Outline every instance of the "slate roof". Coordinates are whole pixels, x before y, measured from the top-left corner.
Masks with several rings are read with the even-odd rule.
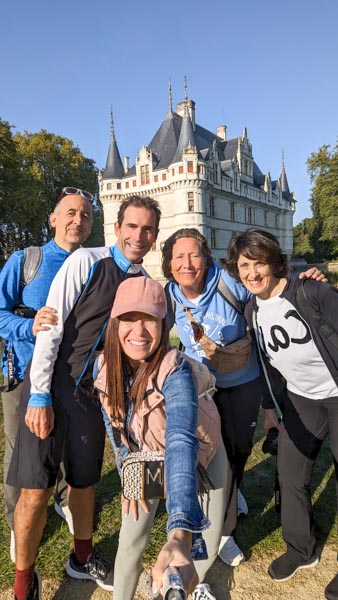
[[[184,147],[189,145],[197,149],[198,157],[207,161],[214,146],[220,161],[223,175],[227,175],[227,171],[231,169],[233,159],[237,152],[241,136],[224,140],[212,132],[197,124],[194,131],[187,108],[183,117],[173,111],[170,106],[168,113],[147,147],[153,153],[153,167],[154,171],[168,168],[173,163],[181,160]],[[112,132],[106,167],[103,173],[103,179],[132,177],[136,174],[136,165],[132,165],[125,174],[113,131]],[[253,162],[253,185],[260,187],[264,185],[265,176],[255,162]],[[283,197],[289,198],[290,193],[283,161],[282,173],[279,181],[282,187]],[[271,188],[275,189],[277,182],[273,180]]]
[[[125,173],[121,158],[119,152],[115,138],[114,132],[112,131],[108,153],[106,164],[103,174],[103,179],[120,179],[124,177]]]

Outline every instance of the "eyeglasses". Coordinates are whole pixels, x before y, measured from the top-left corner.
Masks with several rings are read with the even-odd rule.
[[[87,191],[83,190],[73,187],[64,187],[62,190],[62,194],[65,195],[79,195],[87,200],[92,203],[93,201],[93,195]]]

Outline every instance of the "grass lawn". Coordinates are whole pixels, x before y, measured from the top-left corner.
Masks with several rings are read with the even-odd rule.
[[[262,433],[258,423],[253,452],[248,463],[242,489],[249,506],[249,515],[244,519],[240,519],[236,532],[237,541],[248,558],[253,550],[262,556],[283,550],[284,546],[281,535],[279,519],[275,511],[273,502],[274,486],[275,458],[261,453]],[[120,485],[109,441],[106,446],[102,478],[96,489],[95,543],[104,554],[113,557],[116,551],[120,521]],[[338,540],[336,516],[336,498],[335,479],[328,442],[326,440],[315,467],[313,481],[313,498],[316,524],[320,542],[338,547]],[[39,554],[37,565],[42,575],[47,578],[61,577],[72,545],[72,539],[65,523],[55,514],[51,500],[48,511],[48,520]],[[1,483],[0,544],[0,593],[12,584],[14,576],[14,567],[9,558],[9,530],[4,515]],[[166,516],[163,505],[153,527],[151,541],[144,556],[144,565],[151,564],[166,538],[165,529]],[[2,471],[4,444],[2,413],[0,419],[0,469],[2,482]]]

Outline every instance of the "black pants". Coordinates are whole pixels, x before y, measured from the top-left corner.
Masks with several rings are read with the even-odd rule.
[[[262,391],[260,377],[250,382],[237,386],[226,388],[218,388],[214,397],[221,419],[222,436],[229,462],[227,484],[227,506],[223,531],[223,535],[232,535],[237,523],[237,491],[242,479],[245,465],[251,453],[253,444],[253,437],[256,426]]]
[[[281,519],[283,538],[287,545],[287,552],[297,559],[307,561],[314,555],[316,543],[313,521],[313,514],[311,502],[310,485],[313,466],[326,435],[330,433],[331,447],[337,478],[338,450],[338,397],[320,400],[310,400],[288,391],[288,397],[285,402],[283,412],[283,426],[279,436],[278,451],[278,468],[281,491]]]

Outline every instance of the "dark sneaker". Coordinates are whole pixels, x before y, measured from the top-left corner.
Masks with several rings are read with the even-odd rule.
[[[310,568],[316,566],[319,562],[319,558],[315,555],[308,561],[302,561],[291,557],[286,553],[281,556],[273,561],[268,568],[268,572],[271,577],[275,580],[280,582],[285,581],[289,579],[300,569],[306,568]]]
[[[42,598],[42,582],[41,577],[38,571],[34,570],[34,583],[33,587],[28,596],[27,596],[25,600],[41,600]],[[15,595],[15,600],[17,600],[17,598]]]
[[[84,579],[93,581],[102,588],[109,591],[113,591],[113,571],[102,558],[95,551],[87,563],[83,564],[78,563],[74,553],[72,552],[66,566],[66,571],[69,576],[75,579]]]
[[[325,598],[328,600],[337,600],[338,598],[338,574],[337,574],[325,589]]]

